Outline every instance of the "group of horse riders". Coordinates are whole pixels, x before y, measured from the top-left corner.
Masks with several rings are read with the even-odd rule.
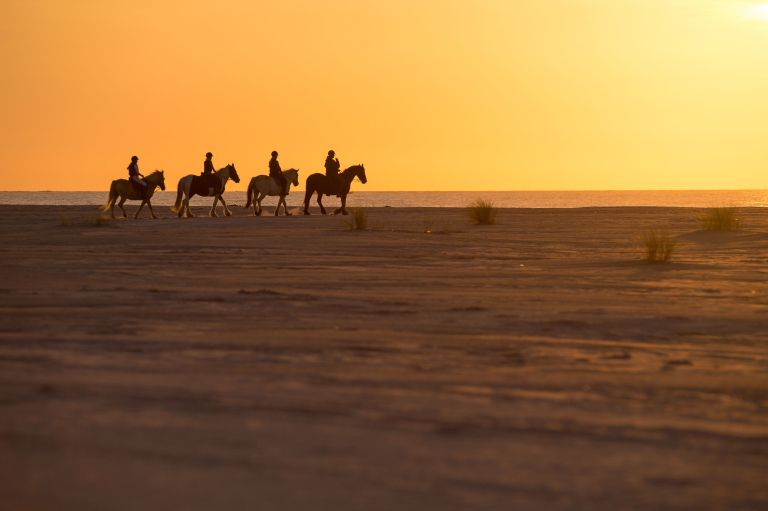
[[[288,195],[288,182],[283,175],[281,167],[278,161],[278,152],[273,150],[268,164],[269,170],[269,176],[274,179],[277,185],[281,187],[281,195]],[[144,198],[148,190],[148,185],[139,171],[138,162],[138,157],[133,155],[131,161],[127,168],[129,175],[129,179]],[[340,162],[335,156],[335,150],[329,150],[325,162],[325,168],[326,176],[338,191],[339,180]],[[203,166],[203,170],[201,174],[210,189],[209,195],[213,195],[215,189],[218,185],[218,181],[214,173],[215,169],[212,161],[213,155],[211,152],[207,152]]]

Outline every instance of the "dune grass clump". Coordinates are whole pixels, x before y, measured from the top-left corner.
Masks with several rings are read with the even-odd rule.
[[[645,262],[654,263],[669,262],[675,249],[675,243],[665,231],[655,230],[649,230],[643,238],[643,243],[645,250]]]
[[[368,230],[368,220],[366,211],[362,208],[356,208],[351,210],[351,213],[348,220],[346,222],[347,227],[351,230]]]
[[[99,216],[91,218],[81,218],[61,217],[59,224],[63,227],[100,227],[111,226],[111,220],[107,218]]]
[[[498,211],[494,206],[492,202],[481,199],[478,199],[467,206],[467,213],[471,221],[479,225],[492,225],[496,223],[496,218]]]
[[[739,218],[737,209],[729,207],[717,207],[713,208],[709,208],[702,212],[699,217],[703,230],[710,231],[738,231],[741,227],[741,219]]]

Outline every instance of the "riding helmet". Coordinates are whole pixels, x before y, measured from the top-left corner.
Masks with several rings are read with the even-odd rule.
[[[138,159],[138,157],[134,155],[134,156],[131,157],[132,162],[133,161],[137,161]]]
[[[275,157],[278,156],[278,152],[276,151],[272,151],[271,156]]]
[[[214,155],[210,152],[207,152],[206,155],[207,158],[209,158],[213,156]]]
[[[335,156],[335,151],[333,150],[329,150],[328,153],[328,155],[332,157]]]

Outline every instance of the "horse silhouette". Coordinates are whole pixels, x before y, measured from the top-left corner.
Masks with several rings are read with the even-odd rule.
[[[123,218],[128,218],[123,205],[126,200],[141,200],[142,202],[134,217],[136,220],[145,203],[147,204],[153,219],[159,218],[154,213],[150,200],[156,188],[159,186],[161,190],[165,190],[164,170],[156,170],[144,178],[145,182],[147,183],[146,196],[136,186],[126,179],[118,179],[112,181],[107,201],[100,209],[103,212],[110,209],[111,218],[115,219],[114,210],[114,206],[118,196],[121,200],[118,204],[123,214]]]
[[[340,212],[344,215],[349,214],[346,210],[346,199],[349,192],[351,184],[354,178],[357,176],[364,185],[367,181],[364,165],[360,164],[349,167],[340,173],[338,177],[339,183],[332,182],[326,175],[319,173],[315,173],[309,176],[306,181],[306,189],[304,201],[304,214],[309,216],[309,201],[313,194],[317,192],[317,201],[323,215],[328,214],[322,203],[322,195],[334,195],[339,194],[341,199],[341,207],[334,210],[334,215]]]
[[[260,216],[262,212],[261,201],[267,196],[280,196],[274,216],[278,216],[281,204],[283,205],[284,213],[289,216],[285,199],[285,194],[282,194],[282,187],[271,177],[267,175],[260,175],[252,178],[247,189],[247,204],[243,207],[248,208],[252,203],[255,216]],[[293,168],[281,172],[288,183],[286,188],[286,192],[289,190],[291,185],[298,186],[298,174],[299,170]]]
[[[177,195],[175,203],[171,210],[180,217],[194,217],[189,210],[189,201],[193,195],[207,196],[214,195],[214,200],[208,216],[217,217],[215,209],[219,199],[224,207],[225,216],[231,216],[231,212],[228,208],[222,196],[227,182],[231,178],[235,183],[239,183],[240,179],[235,168],[234,164],[230,164],[225,167],[214,172],[214,175],[219,179],[215,183],[212,194],[208,183],[205,177],[191,174],[180,178],[177,188]]]

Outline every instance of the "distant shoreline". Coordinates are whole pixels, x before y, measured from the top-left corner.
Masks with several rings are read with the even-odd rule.
[[[388,192],[366,191],[363,184],[355,183],[351,194],[348,198],[348,207],[463,207],[478,198],[490,201],[498,208],[546,208],[621,207],[691,207],[695,208],[719,206],[746,207],[768,207],[768,190],[672,191],[537,191],[529,192],[517,191],[503,192],[483,191],[445,192]],[[106,192],[49,192],[0,192],[0,205],[102,205],[106,198]],[[156,194],[152,201],[154,206],[170,206],[177,195],[171,189]],[[224,196],[227,203],[244,204],[246,199],[244,191],[227,191]],[[292,190],[287,199],[289,207],[298,207],[304,200],[304,190]],[[192,198],[192,205],[209,206],[213,199],[197,197]],[[338,198],[323,197],[324,204],[333,206],[339,204]],[[263,204],[269,207],[276,203],[276,198],[266,198]]]

